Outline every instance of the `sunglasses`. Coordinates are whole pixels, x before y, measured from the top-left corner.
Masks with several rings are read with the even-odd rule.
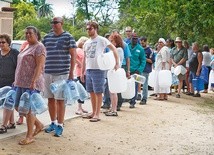
[[[86,31],[90,31],[95,28],[86,28]]]
[[[132,32],[129,30],[125,31],[128,32]]]
[[[4,44],[7,43],[3,41],[1,42],[0,43],[0,44]]]
[[[49,23],[53,24],[57,24],[62,22],[56,21],[52,21]]]

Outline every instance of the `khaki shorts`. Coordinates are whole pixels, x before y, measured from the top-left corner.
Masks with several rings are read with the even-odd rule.
[[[44,97],[47,98],[53,98],[57,100],[64,100],[64,96],[62,91],[57,91],[54,95],[50,90],[50,84],[58,80],[67,80],[69,76],[68,74],[62,75],[58,75],[44,74],[45,82]]]
[[[186,78],[186,74],[182,75],[183,74],[180,74],[177,76],[179,80],[185,80]]]

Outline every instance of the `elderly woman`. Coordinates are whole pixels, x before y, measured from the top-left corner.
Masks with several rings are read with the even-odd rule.
[[[6,86],[12,86],[13,81],[14,83],[16,64],[17,66],[17,57],[19,53],[16,49],[14,49],[10,48],[11,41],[10,37],[6,34],[2,34],[1,36],[0,34],[0,49],[1,53],[0,58],[0,88]],[[0,129],[0,134],[2,134],[7,133],[7,129],[14,129],[16,128],[14,120],[14,111],[12,110],[4,109],[3,112],[3,121],[2,125]]]
[[[38,32],[37,28],[33,26],[27,26],[25,30],[25,36],[28,43],[28,45],[22,50],[18,56],[16,73],[15,74],[15,80],[14,84],[17,88],[16,100],[16,104],[15,106],[17,110],[19,105],[21,95],[27,90],[35,90],[38,92],[42,91],[44,87],[43,71],[45,62],[46,52],[44,45],[38,41],[38,35],[37,37]],[[43,129],[43,125],[30,110],[28,114],[26,114],[27,129],[27,133],[25,138],[18,143],[21,145],[26,145],[31,143],[35,141],[34,136],[36,136]],[[35,126],[35,131],[34,128],[34,124]]]
[[[155,79],[154,93],[158,94],[159,96],[154,100],[161,100],[159,101],[167,100],[167,94],[170,93],[170,86],[169,88],[163,87],[158,84],[159,79],[165,77],[159,77],[158,75],[159,71],[164,70],[169,70],[170,68],[170,52],[168,47],[164,45],[166,44],[166,42],[164,38],[160,38],[158,41],[158,45],[160,50],[158,52],[156,56],[155,65],[156,77],[155,75],[156,81]]]

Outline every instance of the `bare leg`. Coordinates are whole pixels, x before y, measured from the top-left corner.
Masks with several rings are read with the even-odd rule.
[[[92,118],[99,118],[101,106],[102,104],[102,93],[95,93],[95,102],[96,100],[95,109],[94,117]]]
[[[49,114],[51,119],[51,121],[55,121],[57,117],[57,106],[54,98],[49,98],[48,101]]]
[[[7,109],[4,109],[3,112],[3,125],[6,126],[8,125],[8,121],[9,121],[12,115],[13,112],[15,112]],[[11,123],[14,123],[14,119],[13,117],[13,122],[9,122]]]
[[[183,80],[181,79],[179,79],[178,92],[179,95],[181,92],[181,90],[183,86]]]
[[[96,96],[94,92],[90,92],[91,101],[92,107],[92,112],[91,116],[94,117],[96,109]]]
[[[111,102],[112,106],[111,110],[114,112],[118,111],[117,110],[118,97],[116,93],[110,93]]]
[[[63,124],[64,120],[65,111],[65,107],[64,100],[57,100],[57,119],[59,124]]]

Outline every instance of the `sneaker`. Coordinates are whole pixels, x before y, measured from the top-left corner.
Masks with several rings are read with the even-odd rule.
[[[56,125],[55,132],[54,136],[56,137],[60,137],[61,136],[63,131],[63,127],[59,125],[57,127]]]
[[[194,97],[200,97],[202,96],[198,93],[197,93],[192,96]]]
[[[135,105],[131,104],[130,104],[129,108],[132,108],[130,109],[135,108]]]
[[[144,99],[142,99],[139,104],[141,105],[145,105],[146,104],[146,100]]]
[[[49,125],[49,127],[44,130],[46,131],[44,132],[49,133],[55,130],[56,126],[53,122]]]
[[[180,98],[180,94],[176,94],[176,98]]]
[[[138,94],[137,96],[137,100],[141,100],[141,94]]]

